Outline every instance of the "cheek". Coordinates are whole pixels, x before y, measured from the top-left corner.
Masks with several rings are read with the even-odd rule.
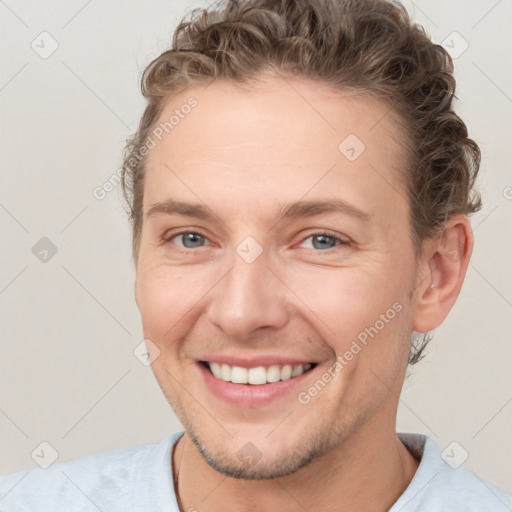
[[[183,283],[179,276],[172,276],[169,272],[165,272],[157,268],[148,268],[138,271],[136,290],[137,302],[141,315],[146,337],[161,340],[163,336],[179,319],[185,315],[186,307],[186,294],[183,293]]]
[[[318,330],[337,355],[344,354],[348,349],[358,353],[374,351],[386,352],[396,338],[396,332],[403,326],[408,292],[402,278],[393,275],[391,269],[380,268],[371,270],[363,267],[316,271],[308,276],[295,274],[291,287],[304,304],[300,306],[303,313]],[[353,345],[354,341],[361,347],[360,351]]]
[[[332,407],[332,410],[342,411],[345,417],[358,417],[378,407],[392,389],[399,394],[399,389],[395,387],[396,378],[406,362],[409,350],[411,317],[406,288],[385,272],[367,273],[347,268],[332,272],[322,280],[317,274],[314,287],[311,281],[299,288],[299,281],[294,282],[300,291],[297,295],[304,297],[304,301],[312,312],[307,313],[306,308],[301,309],[336,355],[336,360],[330,368],[335,376],[331,377],[327,369],[320,379],[332,381],[334,385],[328,384],[330,391],[322,395],[322,399],[316,402],[320,408]]]
[[[149,265],[138,270],[136,286],[136,295],[144,329],[145,336],[153,341],[162,348],[164,344],[183,337],[189,332],[197,316],[196,309],[207,292],[213,285],[210,271],[206,270],[200,273],[195,269],[169,266],[165,265]]]

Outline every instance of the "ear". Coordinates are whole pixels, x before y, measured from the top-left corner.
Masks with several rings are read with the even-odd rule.
[[[437,328],[444,320],[453,306],[458,296],[462,286],[473,248],[473,234],[468,219],[465,215],[456,214],[443,223],[444,229],[441,237],[434,239],[428,239],[424,244],[418,267],[415,291],[415,313],[413,323],[413,329],[418,332],[426,332]]]

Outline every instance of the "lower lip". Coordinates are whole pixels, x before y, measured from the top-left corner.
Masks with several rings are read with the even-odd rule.
[[[318,367],[318,365],[299,376],[288,380],[258,385],[240,384],[228,382],[218,379],[201,363],[195,363],[198,367],[204,383],[213,394],[227,402],[238,406],[252,408],[266,405],[282,397],[288,397],[294,390],[297,394],[302,390],[306,389],[305,382]]]

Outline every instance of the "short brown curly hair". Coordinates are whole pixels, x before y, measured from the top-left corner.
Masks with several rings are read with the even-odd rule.
[[[401,4],[387,0],[222,0],[208,9],[193,9],[180,23],[174,33],[171,48],[152,61],[143,72],[140,85],[147,104],[136,133],[127,140],[121,172],[121,182],[133,229],[132,254],[137,264],[143,220],[143,192],[148,138],[165,105],[168,98],[192,86],[207,84],[217,78],[244,84],[255,82],[268,70],[290,78],[299,77],[317,80],[338,90],[354,89],[380,97],[391,105],[401,121],[407,145],[407,163],[404,170],[411,213],[411,234],[416,256],[420,255],[423,239],[438,236],[444,221],[454,214],[472,214],[481,208],[481,197],[473,188],[480,164],[480,149],[468,135],[466,126],[452,107],[455,90],[452,59],[442,47],[432,42],[422,27],[413,22]],[[409,362],[416,363],[428,340],[419,348],[414,346]]]

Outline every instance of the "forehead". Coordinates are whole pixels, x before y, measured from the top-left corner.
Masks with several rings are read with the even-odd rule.
[[[401,173],[403,166],[403,150],[393,109],[384,101],[356,91],[334,91],[326,85],[307,80],[285,80],[276,78],[267,80],[245,90],[228,81],[218,80],[206,87],[192,87],[168,99],[153,131],[161,129],[148,158],[144,198],[144,212],[148,211],[152,204],[170,197],[198,202],[199,194],[226,207],[230,204],[239,208],[249,207],[246,199],[250,198],[252,204],[262,206],[273,201],[296,201],[307,194],[309,199],[318,194],[335,198],[340,195],[352,198],[354,202],[374,210],[381,203],[397,203],[397,194],[404,203],[405,189]]]

